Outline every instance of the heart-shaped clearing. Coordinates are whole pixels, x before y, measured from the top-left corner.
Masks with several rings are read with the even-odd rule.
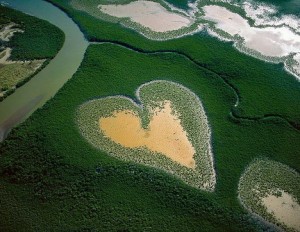
[[[81,133],[91,144],[113,156],[127,161],[131,161],[153,167],[158,168],[173,174],[192,186],[211,191],[215,188],[215,175],[210,144],[210,130],[204,110],[198,97],[189,90],[181,85],[166,81],[154,81],[143,85],[137,90],[137,97],[144,104],[140,106],[130,99],[122,96],[109,97],[93,100],[85,103],[79,107],[77,114],[77,120]]]

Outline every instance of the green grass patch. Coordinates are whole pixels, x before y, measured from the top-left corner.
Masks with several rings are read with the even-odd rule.
[[[23,63],[14,63],[5,65],[1,65],[0,70],[0,91],[5,91],[14,88],[18,83],[23,81],[29,76],[35,72],[35,70],[43,64],[43,61],[39,61],[35,60],[35,61]]]

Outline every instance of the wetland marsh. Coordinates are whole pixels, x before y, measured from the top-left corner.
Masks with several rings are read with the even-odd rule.
[[[299,15],[289,15],[278,6],[252,1],[200,1],[192,2],[172,0],[164,1],[122,1],[116,5],[106,0],[48,0],[67,13],[67,21],[76,26],[80,42],[75,64],[71,67],[59,65],[73,60],[61,55],[72,51],[73,42],[68,41],[68,27],[63,27],[67,38],[63,49],[47,67],[58,67],[57,78],[63,77],[57,90],[76,69],[76,73],[45,105],[12,131],[0,145],[0,185],[1,213],[0,231],[42,231],[46,230],[61,231],[239,231],[295,231],[299,230],[300,111],[299,106],[298,53]],[[1,129],[5,133],[32,110],[46,102],[44,95],[38,91],[15,109],[15,113],[3,116],[1,107],[16,107],[12,105],[0,105],[1,117],[7,118]],[[141,22],[155,16],[156,21],[167,15],[184,18],[179,22],[164,20],[159,29]],[[133,15],[131,6],[145,4],[145,19],[139,12]],[[36,15],[47,15],[55,5],[49,5],[36,11]],[[269,47],[260,45],[252,35],[259,35]],[[30,5],[23,1],[12,1],[19,7],[26,5],[30,13]],[[59,12],[50,22],[60,26]],[[43,86],[56,81],[41,79]],[[88,44],[83,60],[78,69],[84,51]],[[79,28],[89,42],[85,42]],[[106,9],[110,16],[100,10]]]

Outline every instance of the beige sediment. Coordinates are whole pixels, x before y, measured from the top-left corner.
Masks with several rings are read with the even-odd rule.
[[[265,197],[261,199],[262,203],[266,208],[268,213],[272,214],[278,221],[286,225],[287,227],[295,229],[296,231],[300,231],[300,206],[294,198],[289,194],[283,191],[281,191],[281,196],[278,196],[270,194]]]
[[[0,60],[0,64],[12,64],[16,63],[16,61],[12,61],[8,59],[10,58],[12,49],[10,48],[5,48],[0,54],[1,59]]]
[[[20,32],[18,33],[23,33],[24,31],[18,28],[13,28],[13,27],[18,25],[14,23],[13,23],[9,23],[9,24],[3,27],[0,31],[0,40],[5,41],[9,41],[14,34],[15,33]]]
[[[296,18],[291,18],[287,16],[276,22],[269,22],[265,16],[263,20],[258,20],[266,9],[263,6],[258,12],[254,12],[246,3],[247,16],[253,18],[255,25],[263,25],[263,27],[259,26],[250,26],[249,21],[240,15],[229,10],[227,8],[215,5],[206,5],[202,7],[204,14],[202,18],[215,23],[209,32],[212,36],[216,36],[222,39],[226,37],[236,42],[235,44],[240,51],[245,52],[258,58],[276,63],[281,62],[285,62],[285,68],[298,79],[300,75],[300,63],[296,55],[293,59],[293,64],[291,64],[287,57],[296,54],[300,54],[300,35],[294,31],[298,24],[300,25],[300,20]],[[214,31],[215,28],[229,34],[231,38],[219,32]],[[236,36],[240,38],[238,40]]]
[[[140,0],[141,1],[135,1],[125,5],[98,5],[98,8],[104,13],[115,17],[124,18],[130,18],[130,20],[141,25],[150,29],[156,32],[165,32],[169,31],[178,30],[182,28],[190,26],[194,22],[189,18],[176,12],[171,12],[164,8],[163,6],[156,2]]]
[[[31,66],[31,68],[33,72],[40,68],[43,63],[46,60],[44,59],[40,60],[24,61],[16,61],[10,60],[10,57],[12,52],[12,48],[8,47],[5,47],[3,51],[0,52],[0,64],[4,65],[15,64],[19,64],[28,65],[35,64],[35,66]],[[3,27],[0,32],[0,40],[5,41],[10,41],[11,37],[17,32],[24,32],[23,30],[16,28],[11,28],[17,26],[17,24],[13,23],[13,22]]]
[[[164,171],[180,179],[185,183],[193,187],[207,191],[214,191],[216,180],[216,176],[213,163],[213,155],[210,141],[211,137],[210,129],[204,109],[198,96],[185,87],[179,84],[162,80],[156,80],[144,84],[137,88],[136,93],[136,98],[141,103],[139,104],[131,99],[123,96],[112,96],[89,101],[80,106],[77,112],[77,122],[83,137],[95,147],[101,150],[111,156],[127,162],[132,162]],[[114,140],[106,133],[101,125],[101,119],[110,119],[111,125],[108,123],[108,128],[112,126],[118,131],[124,130],[127,121],[121,119],[116,125],[115,120],[119,113],[124,117],[126,112],[135,125],[128,129],[129,133],[123,132],[122,139],[132,135],[130,142],[132,147],[127,147]],[[192,152],[177,152],[177,162],[169,156],[173,154],[159,148],[173,148],[172,140],[176,142],[186,140],[187,144],[183,146],[189,147]],[[136,135],[142,137],[149,137],[153,134],[153,143],[160,142],[162,136],[165,142],[161,142],[161,147],[157,148],[148,147],[143,144],[135,143]],[[169,120],[157,120],[162,123],[157,125],[157,132],[151,128],[156,119],[163,118],[161,114],[168,113],[170,121],[175,121],[180,129],[177,135],[177,140],[174,134],[173,125],[165,124]],[[156,138],[155,134],[161,135],[159,129],[164,133],[165,127],[171,132]],[[183,139],[179,134],[185,134]],[[133,136],[132,131],[137,131]],[[186,158],[182,159],[183,154]]]
[[[174,110],[170,101],[164,101],[161,107],[152,109],[150,122],[147,129],[142,128],[141,121],[138,115],[132,111],[128,110],[124,111],[115,111],[111,117],[104,117],[99,119],[99,126],[105,135],[115,142],[120,144],[125,147],[132,148],[139,148],[143,147],[148,149],[153,152],[160,153],[180,164],[189,168],[194,169],[196,165],[194,158],[195,150],[194,148],[188,139],[187,134],[183,127],[181,125],[180,120],[176,114],[172,113]]]

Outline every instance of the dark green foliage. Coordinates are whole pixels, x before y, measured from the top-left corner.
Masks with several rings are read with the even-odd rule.
[[[3,25],[12,22],[16,23],[18,28],[22,29],[25,33],[16,33],[9,42],[5,43],[5,46],[10,47],[13,49],[11,57],[12,60],[22,60],[45,59],[51,59],[55,56],[62,46],[64,41],[64,34],[61,30],[49,23],[45,21],[36,18],[6,7],[0,6],[0,24]]]
[[[188,4],[189,2],[193,2],[194,1],[182,0],[167,0],[165,1],[177,7],[182,9],[187,10],[189,9]]]
[[[299,82],[285,72],[280,65],[268,64],[240,53],[232,48],[231,44],[221,42],[208,36],[204,33],[175,40],[160,42],[147,40],[137,33],[114,24],[103,22],[68,8],[67,1],[52,0],[66,9],[79,24],[90,40],[99,41],[110,41],[131,47],[136,51],[117,45],[107,43],[90,46],[83,62],[77,73],[59,92],[55,97],[18,128],[13,130],[5,142],[0,145],[0,200],[0,231],[17,231],[24,230],[43,231],[47,230],[66,231],[242,231],[273,230],[249,217],[239,203],[237,197],[237,189],[239,178],[248,164],[256,157],[263,156],[288,165],[299,172],[300,133],[286,121],[300,124],[299,93]],[[90,146],[79,133],[75,120],[75,112],[78,106],[89,99],[114,95],[125,95],[134,99],[135,90],[142,84],[155,79],[170,80],[182,84],[198,95],[202,101],[212,130],[212,141],[217,177],[217,185],[215,193],[208,193],[191,188],[169,175],[157,170],[119,161]],[[241,102],[237,108],[233,108],[237,95]],[[229,115],[232,110],[235,115],[246,117],[242,119]]]
[[[296,144],[299,139],[299,133],[281,120],[276,124],[272,121],[250,122],[242,121],[238,124],[233,123],[228,116],[231,107],[235,100],[233,92],[218,76],[196,65],[178,54],[154,54],[150,55],[139,53],[111,44],[91,45],[86,54],[86,58],[77,73],[43,109],[38,111],[20,127],[14,130],[9,137],[0,147],[1,154],[0,167],[2,179],[10,183],[2,194],[1,199],[12,188],[26,186],[27,191],[32,191],[31,197],[26,196],[27,192],[15,195],[22,203],[20,208],[12,210],[6,208],[0,212],[8,221],[16,213],[27,219],[26,208],[41,215],[38,221],[31,221],[32,226],[41,230],[45,229],[44,225],[49,222],[52,230],[78,230],[89,229],[113,231],[123,230],[180,231],[248,231],[257,230],[258,226],[245,215],[236,197],[238,180],[245,167],[255,157],[262,155],[281,161],[299,170],[299,163],[295,163],[297,153],[300,148],[297,144],[291,148],[290,143]],[[134,93],[137,87],[146,82],[157,78],[175,81],[187,87],[197,94],[202,100],[212,128],[215,165],[218,180],[216,193],[206,193],[189,187],[172,177],[157,170],[119,161],[90,146],[79,133],[75,121],[75,112],[78,106],[89,99],[120,94],[134,98]],[[9,228],[18,228],[21,218],[14,225],[0,224]],[[5,204],[10,204],[10,197],[5,198]]]

